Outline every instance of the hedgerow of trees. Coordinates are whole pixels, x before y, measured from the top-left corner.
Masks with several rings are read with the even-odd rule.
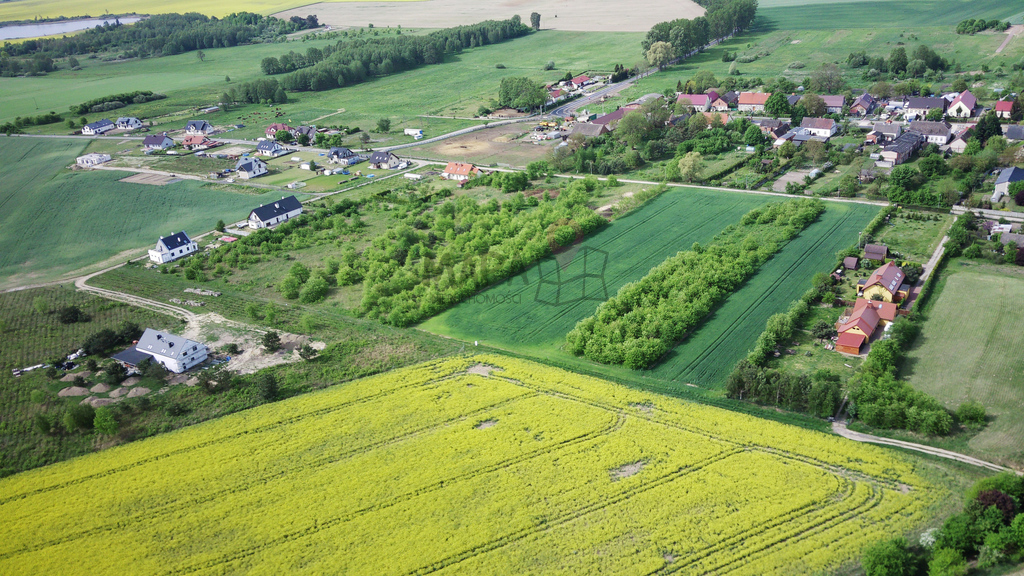
[[[753,21],[757,10],[757,0],[697,0],[698,4],[705,8],[706,14],[693,19],[679,19],[655,24],[642,42],[642,50],[645,55],[656,42],[666,42],[671,45],[675,55],[685,55],[705,46],[712,40],[722,38],[747,29]]]
[[[385,38],[347,39],[323,48],[310,47],[304,55],[293,52],[277,57],[267,57],[261,61],[261,69],[268,75],[287,74],[281,78],[281,85],[288,91],[322,91],[363,82],[369,78],[412,69],[424,65],[441,63],[446,55],[460,53],[463,49],[497,43],[529,34],[532,29],[521,22],[519,15],[507,20],[492,21],[440,30],[424,36],[403,35]]]
[[[815,200],[793,200],[753,210],[745,215],[738,225],[730,225],[705,246],[695,244],[691,250],[681,252],[654,268],[641,280],[623,286],[616,295],[600,305],[594,315],[579,322],[566,336],[566,349],[573,354],[606,364],[621,364],[634,369],[648,368],[702,320],[716,303],[727,296],[790,239],[816,219],[824,209],[823,203]]]

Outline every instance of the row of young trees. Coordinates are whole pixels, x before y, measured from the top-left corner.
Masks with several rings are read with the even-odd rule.
[[[523,24],[518,15],[508,20],[492,21],[440,30],[424,36],[399,35],[394,37],[344,40],[321,49],[309,48],[304,56],[293,52],[277,58],[269,57],[260,62],[264,73],[269,75],[289,73],[280,80],[285,90],[302,91],[322,91],[362,82],[371,77],[391,74],[425,65],[442,63],[446,54],[455,54],[464,49],[496,43],[523,36],[531,32],[531,28]]]
[[[898,46],[890,52],[890,57],[886,59],[880,56],[870,57],[863,50],[850,53],[847,59],[848,66],[852,68],[869,68],[865,74],[865,78],[875,78],[886,73],[892,77],[903,77],[918,78],[923,76],[929,71],[946,71],[951,67],[950,62],[941,56],[934,50],[923,44],[916,47],[909,56],[904,46]]]
[[[684,55],[703,47],[713,40],[723,38],[747,29],[754,20],[758,4],[756,0],[698,0],[697,3],[706,9],[706,15],[691,19],[678,19],[659,23],[654,25],[642,42],[643,53],[647,55],[654,43],[663,42],[670,44],[675,55]]]
[[[131,25],[122,25],[117,21],[70,36],[32,40],[16,43],[5,42],[2,51],[11,57],[30,56],[39,54],[54,58],[108,51],[122,51],[138,57],[177,54],[194,50],[227,47],[273,39],[279,36],[319,25],[316,16],[287,20],[246,12],[234,13],[221,19],[193,12],[184,14],[162,14],[154,15]]]
[[[616,295],[600,305],[593,316],[580,321],[566,336],[566,349],[573,354],[606,364],[621,364],[633,369],[648,368],[704,319],[714,305],[733,291],[788,241],[817,218],[824,209],[823,203],[816,200],[791,200],[749,211],[737,225],[728,226],[706,246],[696,244],[689,250],[680,252],[654,268],[640,280],[623,286]]]

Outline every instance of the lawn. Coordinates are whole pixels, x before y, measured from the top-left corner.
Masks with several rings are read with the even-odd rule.
[[[910,353],[903,374],[914,387],[931,395],[953,410],[967,400],[982,402],[990,417],[989,425],[970,440],[968,446],[970,453],[981,458],[1018,463],[1024,461],[1024,379],[1017,354],[1024,346],[1024,326],[1018,304],[1024,296],[1024,277],[1018,268],[988,265],[962,260],[952,260],[944,270],[920,337]]]
[[[884,244],[889,247],[890,252],[894,251],[902,255],[903,259],[924,264],[930,259],[942,238],[951,226],[953,219],[949,214],[938,214],[902,209],[890,219],[890,223],[875,234],[873,242]],[[934,218],[926,221],[922,218]]]
[[[640,372],[589,363],[560,351],[566,333],[627,282],[638,280],[656,265],[677,252],[706,241],[754,207],[777,199],[764,196],[689,188],[671,188],[668,192],[584,241],[576,253],[569,251],[544,261],[522,273],[421,324],[425,330],[504,349],[572,367],[581,366],[659,390],[679,391],[684,384],[717,390],[733,366],[753,344],[770,315],[783,310],[806,290],[812,275],[831,265],[837,251],[856,242],[856,234],[876,214],[875,206],[828,203],[825,214],[764,265],[758,273],[714,311],[698,329],[653,370]]]
[[[432,362],[269,405],[1,481],[0,570],[6,573],[243,572],[366,574],[380,575],[434,572],[478,574],[715,573],[758,574],[824,573],[852,563],[872,541],[921,530],[944,506],[950,491],[926,477],[931,467],[921,461],[840,438],[613,385],[605,381],[502,356],[480,355]],[[342,550],[346,553],[310,554],[311,550]],[[99,549],[117,549],[119,554],[93,553]]]
[[[116,257],[120,259],[138,255],[161,236],[184,230],[192,236],[210,230],[219,219],[230,221],[243,218],[251,208],[280,196],[279,191],[256,195],[227,191],[223,186],[185,180],[163,186],[155,186],[118,182],[130,173],[107,171],[70,171],[65,169],[85,147],[87,140],[0,138],[0,152],[6,160],[0,167],[0,179],[5,183],[0,192],[0,288],[58,279]]]
[[[853,2],[838,0],[768,0],[759,4],[754,30],[832,29],[838,22],[845,28],[874,28],[895,16],[904,27],[954,25],[965,19],[1011,19],[1019,24],[1024,13],[1019,4],[1002,0],[949,0],[941,3],[928,0],[913,0],[897,2],[892,0],[879,0],[864,2]]]

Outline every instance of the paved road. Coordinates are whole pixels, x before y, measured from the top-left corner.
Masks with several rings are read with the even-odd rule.
[[[835,422],[832,427],[833,432],[845,438],[860,442],[891,446],[907,449],[980,467],[999,472],[1012,471],[1019,475],[1024,475],[1024,473],[962,454],[925,445],[875,436],[849,430],[844,422]]]
[[[976,208],[967,208],[960,205],[952,207],[950,212],[954,215],[960,215],[968,211],[972,212],[976,215],[989,219],[997,220],[1002,218],[1012,222],[1024,222],[1024,213],[1018,212],[1014,212]]]

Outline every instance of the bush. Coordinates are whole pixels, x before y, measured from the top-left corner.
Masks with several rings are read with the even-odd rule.
[[[906,541],[902,538],[878,542],[865,549],[861,562],[866,576],[909,576],[912,572],[912,558],[906,547]]]
[[[262,346],[269,352],[274,352],[280,349],[281,343],[279,334],[275,331],[267,331],[262,338]]]
[[[261,398],[267,401],[272,401],[277,398],[279,391],[276,377],[271,372],[263,372],[257,376],[256,384],[258,392]]]
[[[34,425],[37,431],[47,435],[51,433],[53,428],[53,423],[51,419],[47,414],[41,413],[37,413],[34,417]]]
[[[928,576],[965,576],[968,570],[966,561],[959,551],[945,548],[941,548],[934,551],[932,559],[929,563]]]
[[[961,404],[956,411],[957,418],[962,426],[973,428],[979,428],[985,425],[986,419],[986,414],[984,406],[975,401],[968,401]]]
[[[113,411],[109,408],[104,406],[96,409],[93,422],[93,425],[98,433],[110,436],[116,434],[119,426]]]
[[[327,295],[329,288],[327,281],[322,277],[318,275],[310,280],[301,290],[300,299],[302,303],[310,304],[318,302],[324,299]]]
[[[65,429],[69,432],[74,432],[78,430],[83,430],[92,429],[95,416],[95,411],[92,406],[79,404],[70,406],[63,416],[63,422]]]
[[[65,306],[59,309],[58,316],[59,321],[63,324],[71,324],[84,321],[88,318],[77,305],[72,305],[68,306]]]

